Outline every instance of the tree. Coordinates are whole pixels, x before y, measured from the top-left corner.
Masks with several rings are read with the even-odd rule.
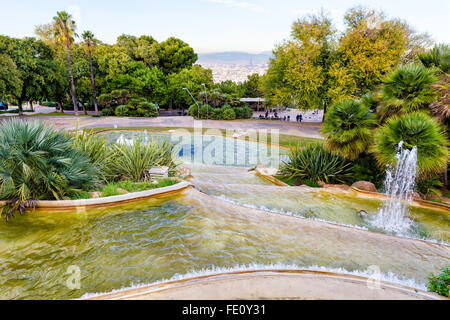
[[[19,114],[21,115],[23,111],[22,107],[23,103],[28,101],[39,100],[50,95],[53,89],[53,85],[58,76],[58,68],[57,64],[54,60],[54,52],[51,47],[40,41],[33,38],[16,39],[5,36],[0,36],[0,53],[9,56],[16,66],[22,85],[18,91],[13,92],[18,102]]]
[[[8,55],[4,54],[0,54],[0,90],[1,100],[7,94],[16,96],[20,93],[22,86],[22,82],[20,78],[20,73],[18,70],[16,65],[12,59]]]
[[[347,28],[344,35],[340,38],[338,52],[345,67],[352,76],[355,82],[356,95],[361,95],[375,88],[381,81],[384,75],[392,70],[401,60],[403,56],[407,51],[410,45],[409,37],[410,35],[410,28],[405,24],[396,19],[388,20],[382,12],[372,10],[361,7],[357,7],[348,10],[344,18]]]
[[[75,32],[76,28],[76,24],[73,20],[71,15],[64,11],[60,11],[62,12],[57,12],[57,15],[53,18],[54,34],[55,38],[58,43],[64,44],[66,48],[70,80],[72,91],[72,100],[74,108],[75,115],[78,115],[78,108],[76,98],[75,86],[73,76],[72,64],[71,63],[70,48],[74,41],[74,39],[77,35]]]
[[[91,79],[91,82],[93,94],[94,107],[96,114],[98,111],[98,109],[96,91],[95,84],[93,67],[92,58],[92,49],[96,44],[96,40],[93,33],[89,31],[85,31],[84,33],[83,31],[82,37],[84,41],[84,45],[88,54]]]
[[[194,103],[189,94],[182,88],[187,88],[195,98],[198,96],[200,92],[204,90],[203,83],[208,87],[214,86],[212,72],[210,69],[205,69],[198,65],[194,65],[191,69],[184,69],[178,73],[173,73],[167,76],[167,92],[169,103],[172,102],[176,106],[184,107],[192,105]]]
[[[126,50],[126,52],[131,59],[135,61],[141,61],[148,67],[157,66],[159,61],[158,55],[159,45],[157,41],[153,37],[149,36],[142,36],[138,38],[134,36],[126,35],[123,34],[117,38],[116,46],[117,46]]]
[[[290,39],[277,47],[273,52],[274,58],[270,60],[268,72],[263,84],[268,100],[273,104],[279,104],[302,109],[313,109],[322,108],[331,102],[328,96],[328,74],[334,55],[334,45],[333,38],[335,31],[329,18],[322,12],[318,15],[312,15],[298,20],[293,24]]]
[[[428,106],[434,99],[434,93],[431,85],[437,80],[434,74],[434,71],[418,64],[409,64],[400,66],[389,74],[384,80],[381,96],[383,103],[381,110],[383,118],[396,114],[403,114],[421,110],[428,110]]]
[[[354,100],[346,100],[336,103],[329,109],[323,126],[321,131],[326,137],[326,143],[331,152],[340,154],[344,157],[353,160],[357,159],[360,154],[366,151],[372,140],[372,130],[377,126],[376,116],[365,106],[361,102]]]
[[[159,65],[162,70],[166,75],[179,72],[183,69],[191,67],[197,61],[198,57],[194,51],[188,44],[177,38],[172,37],[159,44],[158,53]]]
[[[420,112],[414,112],[398,117],[390,118],[383,126],[378,129],[375,135],[375,142],[371,150],[374,154],[380,168],[390,165],[396,165],[397,160],[396,156],[398,144],[403,140],[403,147],[411,150],[416,145],[418,153],[417,161],[420,177],[428,177],[440,173],[447,167],[448,157],[448,148],[449,142],[443,129],[433,118]]]
[[[261,78],[259,74],[255,73],[247,76],[247,80],[240,86],[243,88],[242,92],[243,91],[242,95],[246,97],[257,98],[263,97],[263,93],[261,89]]]

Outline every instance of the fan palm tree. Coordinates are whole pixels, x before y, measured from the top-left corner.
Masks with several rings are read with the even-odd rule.
[[[88,55],[89,61],[90,70],[91,78],[91,82],[93,93],[94,104],[94,108],[96,113],[98,112],[98,108],[96,92],[94,77],[92,58],[92,49],[96,44],[97,40],[94,38],[94,34],[90,31],[84,31],[82,35],[82,37],[84,41],[84,45],[86,49]]]
[[[435,67],[441,69],[444,73],[448,73],[450,69],[450,46],[445,44],[440,44],[429,50],[425,52],[417,54],[419,59],[425,67],[430,68]]]
[[[72,195],[76,195],[94,185],[98,180],[97,167],[93,166],[88,156],[83,152],[75,148],[72,143],[74,139],[66,132],[57,130],[40,122],[13,119],[4,123],[0,127],[0,199],[8,200],[7,206],[3,208],[2,214],[6,214],[6,220],[18,210],[22,215],[25,208],[33,206],[34,200],[60,200]]]
[[[428,106],[434,99],[434,93],[431,85],[437,80],[434,70],[428,69],[422,65],[418,64],[408,64],[399,67],[388,75],[385,79],[381,93],[383,104],[380,110],[382,114],[383,119],[396,114],[404,114],[421,110],[426,110]]]
[[[361,153],[365,151],[372,140],[372,129],[376,127],[377,123],[375,114],[370,111],[370,109],[360,102],[355,100],[345,100],[336,103],[331,107],[327,113],[325,121],[321,131],[327,138],[326,142],[329,149],[334,153],[338,153],[351,160],[356,159]]]
[[[57,15],[53,19],[53,29],[54,35],[57,40],[57,42],[65,46],[67,51],[68,64],[70,79],[72,90],[72,98],[75,114],[78,115],[78,108],[76,98],[75,86],[74,81],[71,61],[70,48],[74,41],[74,38],[77,37],[76,30],[76,26],[75,21],[72,20],[72,15],[71,15],[65,11],[57,12]]]
[[[418,152],[418,162],[419,174],[423,177],[427,177],[442,172],[447,165],[449,154],[448,146],[449,142],[443,129],[439,123],[433,118],[421,112],[414,112],[409,114],[389,119],[384,126],[379,129],[375,135],[375,142],[371,150],[374,154],[380,167],[381,168],[387,165],[395,165],[397,160],[396,155],[398,144],[402,141],[405,148],[411,149],[416,145]]]

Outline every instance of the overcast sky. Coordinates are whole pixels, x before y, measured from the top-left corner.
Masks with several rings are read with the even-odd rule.
[[[391,0],[361,1],[345,0],[341,1],[307,0],[167,0],[163,1],[147,0],[0,0],[0,34],[18,37],[34,36],[34,26],[50,22],[56,11],[67,10],[74,15],[80,31],[91,30],[102,42],[113,43],[121,33],[136,35],[148,34],[161,41],[171,36],[175,36],[187,42],[199,53],[223,51],[242,51],[253,52],[270,51],[276,43],[289,36],[291,24],[297,18],[306,14],[318,12],[322,8],[329,13],[338,27],[342,28],[342,16],[347,9],[360,4],[369,6],[376,9],[383,9],[388,16],[404,19],[419,32],[427,32],[438,42],[450,42],[450,0]]]

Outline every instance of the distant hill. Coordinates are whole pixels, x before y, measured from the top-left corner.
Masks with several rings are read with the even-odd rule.
[[[269,61],[269,59],[272,55],[272,53],[268,51],[256,54],[244,52],[218,52],[212,53],[198,54],[199,60],[198,58],[197,64],[210,64],[249,65],[256,65],[267,64]]]

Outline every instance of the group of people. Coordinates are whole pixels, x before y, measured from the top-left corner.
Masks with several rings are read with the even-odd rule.
[[[258,117],[261,119],[266,119],[286,121],[291,122],[290,115],[282,117],[279,117],[277,111],[274,111],[273,115],[269,115],[272,113],[267,110],[265,113],[265,116],[261,115]],[[296,121],[298,122],[302,122],[303,118],[302,114],[298,114],[296,117]]]

